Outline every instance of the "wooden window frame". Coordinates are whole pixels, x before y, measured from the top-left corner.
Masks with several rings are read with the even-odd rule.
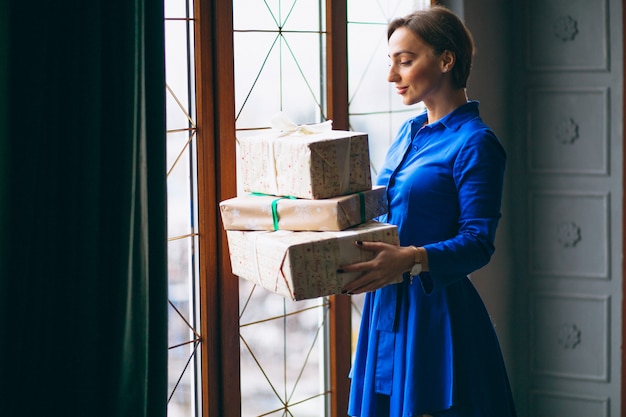
[[[221,226],[218,202],[234,196],[237,190],[235,166],[236,159],[233,42],[233,7],[231,1],[215,0],[194,0],[194,21],[198,171],[200,315],[201,319],[201,397],[203,417],[239,417],[241,412],[238,280],[232,275],[225,232]],[[328,117],[333,120],[334,129],[348,130],[347,44],[347,2],[335,2],[326,0]],[[349,390],[348,374],[351,363],[351,298],[344,296],[332,296],[330,300],[328,336],[331,398],[330,403],[330,417],[346,416]]]

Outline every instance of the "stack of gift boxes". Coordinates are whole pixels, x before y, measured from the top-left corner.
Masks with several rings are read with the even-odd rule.
[[[372,187],[371,181],[368,136],[363,133],[333,130],[323,132],[304,134],[297,132],[240,138],[239,181],[247,194],[220,202],[220,208],[223,225],[226,230],[233,274],[251,281],[268,290],[294,300],[300,300],[340,293],[343,286],[361,273],[337,273],[339,266],[372,259],[374,253],[360,249],[353,243],[357,240],[398,243],[398,234],[395,226],[371,220],[387,211],[385,187]]]

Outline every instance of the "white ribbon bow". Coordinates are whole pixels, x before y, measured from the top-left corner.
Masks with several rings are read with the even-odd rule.
[[[298,125],[293,122],[282,112],[279,112],[272,117],[271,124],[272,128],[280,131],[287,135],[292,133],[301,134],[312,134],[326,132],[332,130],[332,119],[321,123],[304,125]]]

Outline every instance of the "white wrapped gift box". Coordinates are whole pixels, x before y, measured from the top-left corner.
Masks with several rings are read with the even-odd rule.
[[[369,260],[374,256],[372,252],[363,250],[354,244],[355,240],[385,242],[398,245],[397,226],[374,221],[370,221],[342,231],[309,232],[287,231],[242,231],[228,230],[227,235],[233,274],[250,281],[268,290],[294,300],[300,300],[341,293],[342,286],[358,277],[361,273],[338,273],[337,269],[342,265]],[[403,276],[398,276],[395,282],[401,282]]]
[[[220,202],[220,209],[223,225],[226,230],[282,230],[305,231],[339,231],[363,223],[387,212],[386,188],[382,186],[375,186],[372,190],[326,199],[293,199],[274,196],[260,195],[244,195]]]
[[[237,138],[240,146],[239,165],[239,179],[244,191],[261,193],[280,196],[291,196],[300,198],[315,199],[329,198],[368,190],[372,188],[368,142],[368,134],[348,131],[329,130],[321,132],[304,134],[298,132],[286,133],[275,132],[264,135],[249,136]]]

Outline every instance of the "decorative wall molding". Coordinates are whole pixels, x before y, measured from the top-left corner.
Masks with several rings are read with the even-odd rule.
[[[598,280],[605,280],[609,278],[610,252],[610,229],[609,225],[610,213],[610,193],[554,191],[529,191],[529,270],[535,278],[544,277],[580,278]]]
[[[592,396],[587,394],[541,390],[535,390],[530,392],[530,416],[541,417],[554,417],[558,416],[579,417],[609,417],[609,398],[605,396]]]
[[[558,340],[564,349],[575,349],[577,345],[581,343],[581,331],[576,324],[572,323],[563,323],[560,327]]]
[[[582,239],[580,228],[575,222],[572,221],[568,222],[563,222],[557,225],[557,232],[558,236],[557,239],[562,246],[566,248],[573,247]]]
[[[537,292],[531,294],[529,311],[531,327],[530,334],[531,370],[533,374],[560,378],[596,381],[609,381],[609,372],[610,308],[610,295],[592,295],[573,293]]]
[[[526,52],[528,69],[532,71],[598,71],[607,72],[609,68],[609,53],[608,6],[606,0],[594,1],[594,7],[589,7],[587,0],[530,0],[527,10],[526,23],[527,27]]]
[[[553,28],[555,36],[564,42],[571,41],[575,38],[578,33],[578,24],[575,19],[568,15],[561,15],[557,16],[553,24]]]
[[[555,138],[559,143],[568,145],[569,144],[573,144],[579,137],[579,126],[577,122],[571,117],[564,117],[555,123],[554,128],[554,134]]]
[[[609,99],[610,91],[605,87],[583,87],[581,88],[531,88],[527,93],[529,110],[527,123],[528,173],[539,174],[594,175],[609,176]]]

